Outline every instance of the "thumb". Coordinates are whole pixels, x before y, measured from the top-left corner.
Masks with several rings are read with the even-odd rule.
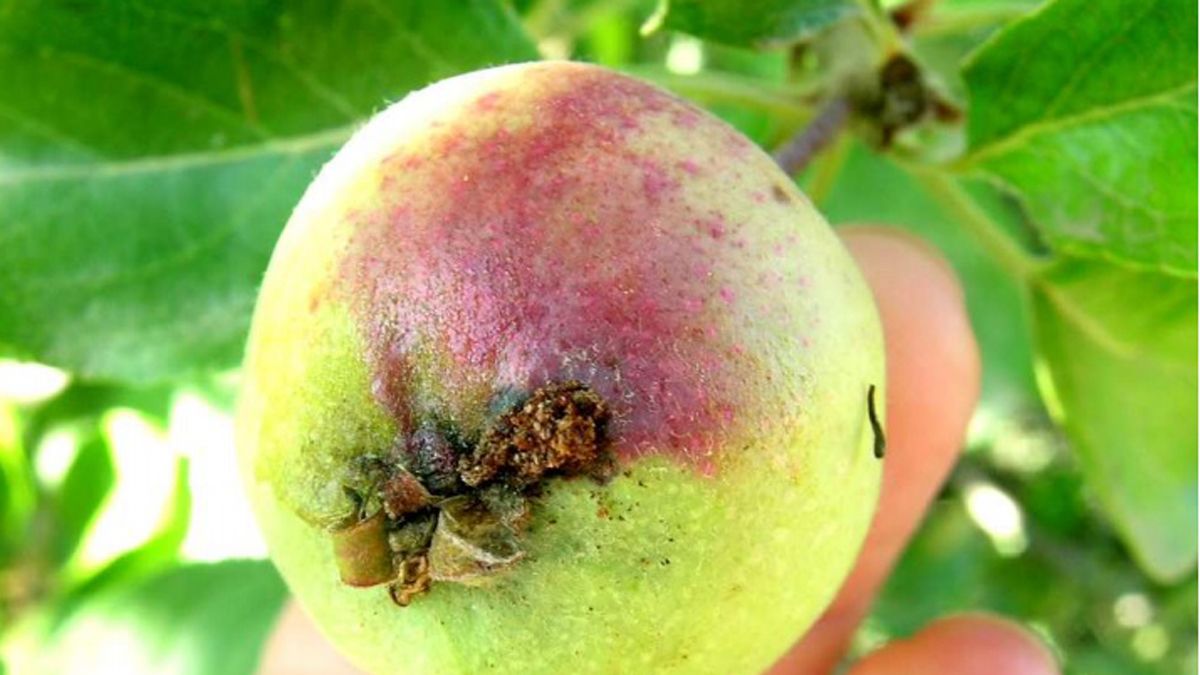
[[[849,671],[849,675],[1056,675],[1059,671],[1051,654],[1035,637],[1013,623],[982,615],[965,615],[936,621],[908,639],[894,641],[863,659]]]

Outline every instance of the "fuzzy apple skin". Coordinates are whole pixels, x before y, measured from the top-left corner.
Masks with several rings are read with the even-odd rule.
[[[552,62],[495,68],[453,78],[411,95],[376,116],[325,166],[296,209],[273,255],[254,318],[238,418],[238,441],[243,474],[273,558],[295,594],[332,641],[352,660],[372,673],[757,672],[772,663],[823,611],[850,567],[870,521],[881,472],[866,411],[869,385],[883,402],[883,340],[872,300],[852,261],[816,210],[764,153],[716,118],[644,83],[592,66]],[[534,506],[524,560],[482,588],[442,582],[407,608],[396,607],[382,588],[353,589],[339,582],[327,527],[352,509],[337,479],[351,457],[383,451],[429,416],[477,430],[490,396],[509,387],[522,391],[565,378],[584,381],[612,405],[611,439],[622,472],[605,485],[583,478],[552,480]]]

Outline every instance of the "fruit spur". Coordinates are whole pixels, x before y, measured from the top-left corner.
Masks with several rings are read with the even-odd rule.
[[[454,77],[411,94],[373,117],[322,169],[291,216],[266,272],[253,322],[238,413],[238,444],[243,476],[271,555],[298,600],[332,642],[356,664],[372,673],[756,672],[771,665],[820,615],[852,565],[874,509],[882,463],[878,457],[884,370],[881,330],[870,293],[847,252],[813,206],[766,154],[727,124],[674,96],[628,76],[580,63],[546,62],[499,67]]]

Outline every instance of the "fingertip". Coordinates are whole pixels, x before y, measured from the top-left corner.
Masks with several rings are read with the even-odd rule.
[[[972,614],[952,617],[934,622],[910,638],[890,643],[857,663],[850,671],[850,675],[905,675],[918,673],[932,675],[1056,675],[1061,672],[1052,654],[1036,635],[1016,623],[992,615]]]
[[[882,254],[885,259],[897,255],[911,259],[905,262],[918,266],[929,266],[931,271],[939,273],[944,277],[941,282],[952,287],[961,300],[963,294],[952,265],[933,244],[909,231],[895,227],[864,224],[851,224],[838,227],[837,232],[847,246],[861,259],[859,252],[870,254],[874,252]]]
[[[973,404],[978,394],[981,367],[979,354],[967,313],[964,293],[952,266],[936,248],[921,238],[900,229],[878,226],[856,225],[839,228],[839,233],[859,265],[875,296],[887,336],[890,363],[903,366],[934,362],[952,386]]]

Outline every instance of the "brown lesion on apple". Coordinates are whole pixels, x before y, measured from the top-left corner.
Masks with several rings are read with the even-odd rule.
[[[495,413],[478,437],[466,440],[452,425],[427,424],[406,435],[387,456],[365,455],[352,462],[342,479],[343,486],[354,505],[353,513],[332,531],[334,555],[342,582],[355,588],[387,584],[390,597],[398,606],[406,606],[438,581],[477,585],[516,564],[524,555],[520,540],[530,520],[531,502],[547,479],[585,475],[601,481],[611,476],[615,465],[608,443],[609,407],[593,389],[575,380],[547,384],[524,397],[508,392],[496,397]]]
[[[610,414],[603,400],[590,388],[578,382],[566,382],[541,388],[524,404],[500,416],[487,430],[469,456],[463,458],[459,466],[461,478],[468,486],[476,487],[498,479],[515,486],[532,485],[548,472],[558,471],[569,474],[579,474],[591,471],[601,459],[601,443]]]

